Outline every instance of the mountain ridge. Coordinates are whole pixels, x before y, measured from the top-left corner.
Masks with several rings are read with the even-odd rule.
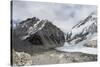
[[[84,40],[87,39],[88,35],[91,35],[97,33],[97,18],[96,15],[94,13],[92,13],[87,17],[86,18],[78,23],[79,23],[72,27],[72,30],[66,34],[66,41],[69,42],[69,43],[73,41],[76,42],[75,44],[77,44],[79,42]],[[77,39],[76,41],[75,39]],[[78,39],[78,38],[80,38]],[[75,40],[75,41],[74,40]]]

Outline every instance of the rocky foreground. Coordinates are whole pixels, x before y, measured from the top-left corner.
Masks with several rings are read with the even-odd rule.
[[[33,65],[37,65],[52,64],[58,64],[69,63],[84,62],[97,61],[97,55],[93,55],[87,54],[76,52],[71,53],[67,52],[68,53],[63,52],[59,52],[53,49],[45,51],[40,51],[40,53],[33,53],[32,55],[28,53],[22,52],[15,52],[17,51],[13,50],[13,57],[12,62],[14,66],[20,66]]]

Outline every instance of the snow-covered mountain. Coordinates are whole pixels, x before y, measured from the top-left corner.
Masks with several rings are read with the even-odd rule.
[[[93,40],[97,38],[97,15],[95,13],[91,13],[90,15],[85,18],[85,19],[80,21],[79,23],[74,26],[73,26],[71,31],[67,33],[65,39],[66,37],[66,42],[64,46],[59,48],[56,48],[57,50],[67,52],[80,52],[92,54],[97,54],[97,49],[95,48],[88,47],[82,46],[87,43],[91,40]]]
[[[95,34],[96,36],[97,30],[97,18],[95,14],[96,13],[92,13],[87,17],[85,17],[87,18],[81,21],[77,24],[74,26],[73,27],[71,31],[67,33],[66,37],[66,41],[69,43],[73,44],[77,44],[81,42],[82,41],[90,39],[94,37]]]

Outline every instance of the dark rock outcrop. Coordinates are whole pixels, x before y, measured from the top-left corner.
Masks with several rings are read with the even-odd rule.
[[[16,27],[15,31],[16,35],[19,39],[23,41],[27,41],[32,44],[35,45],[42,45],[46,48],[51,48],[60,47],[64,45],[65,40],[64,33],[58,28],[54,25],[52,24],[53,23],[47,20],[41,20],[35,17],[32,18],[28,18],[28,19],[17,24]]]

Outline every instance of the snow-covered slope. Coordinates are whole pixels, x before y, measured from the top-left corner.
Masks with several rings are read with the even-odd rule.
[[[67,33],[66,40],[67,42],[73,44],[77,44],[81,42],[82,41],[87,40],[91,38],[92,38],[92,35],[94,38],[93,34],[94,36],[97,32],[97,18],[95,14],[93,13],[91,13],[87,18],[82,21],[81,21],[77,24],[74,26],[73,27],[71,31]]]
[[[93,48],[82,46],[91,40],[96,39],[97,35],[97,17],[95,13],[91,13],[90,15],[86,17],[87,18],[83,20],[79,22],[79,23],[72,27],[72,30],[66,34],[66,42],[64,46],[59,48],[55,48],[60,51],[71,52],[80,52],[92,54],[96,54],[97,53],[97,49],[95,48]]]

